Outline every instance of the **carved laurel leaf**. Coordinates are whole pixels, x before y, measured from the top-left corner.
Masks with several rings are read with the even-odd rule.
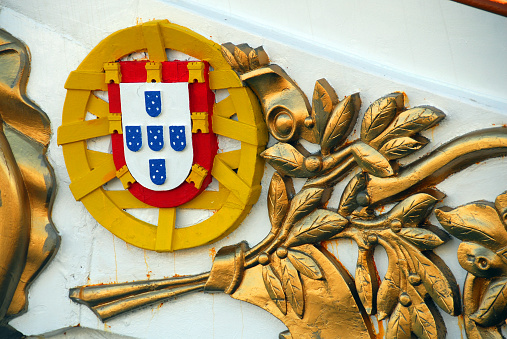
[[[315,280],[322,279],[322,274],[321,270],[318,265],[312,257],[305,253],[291,249],[289,248],[287,256],[297,270],[302,274],[310,278]]]
[[[409,310],[408,308],[398,304],[395,309],[389,320],[386,336],[387,339],[411,339],[411,322]]]
[[[359,167],[375,176],[380,177],[387,177],[392,176],[394,172],[388,160],[379,152],[372,147],[366,144],[360,142],[353,145],[351,149],[353,153],[354,158]]]
[[[330,238],[340,232],[348,224],[348,220],[337,213],[322,209],[318,209],[296,223],[290,232],[285,243],[287,247],[295,247],[304,244],[316,243]]]
[[[405,228],[400,231],[399,235],[409,241],[421,250],[431,250],[443,244],[445,242],[437,236],[437,235],[430,231],[425,229],[417,228]]]
[[[289,206],[289,202],[286,188],[285,183],[280,175],[276,171],[272,177],[268,193],[268,212],[272,227],[272,231],[276,231],[281,227],[283,219],[287,213]]]
[[[229,42],[228,43],[224,43],[222,46],[222,54],[226,60],[233,69],[237,71],[241,71],[239,65],[234,56],[234,53],[235,45]]]
[[[396,99],[394,96],[386,96],[375,101],[369,106],[365,113],[361,126],[361,140],[368,142],[378,136],[389,124],[395,117],[397,108]],[[402,93],[395,93],[402,97]]]
[[[388,269],[385,276],[380,285],[377,297],[377,308],[379,320],[382,320],[388,316],[393,310],[399,300],[399,296],[401,292],[400,285],[400,270],[397,264],[398,258],[393,256],[389,256],[389,260]]]
[[[427,305],[423,301],[421,303],[414,305],[411,310],[411,316],[412,330],[417,337],[421,339],[434,339],[443,338],[442,334],[438,330],[433,316]]]
[[[288,224],[292,224],[300,220],[314,210],[320,205],[324,190],[325,189],[319,188],[308,188],[302,190],[292,199],[285,223]]]
[[[507,315],[507,277],[503,277],[492,281],[488,288],[478,309],[475,313],[470,316],[471,319],[483,326],[488,327],[497,325],[504,321]]]
[[[347,185],[342,194],[340,201],[338,210],[339,214],[345,216],[349,216],[359,205],[357,202],[356,197],[358,193],[366,188],[366,181],[364,173],[359,173],[351,179],[351,180]]]
[[[454,280],[454,278],[447,278],[435,264],[425,256],[415,249],[410,251],[411,257],[415,265],[416,272],[421,278],[423,284],[428,293],[436,304],[448,314],[454,315],[455,311],[455,303],[454,292],[450,280]]]
[[[252,48],[246,44],[242,44],[235,46],[234,52],[234,56],[238,62],[241,71],[244,72],[248,72],[250,68],[250,65],[248,55],[251,52]]]
[[[359,93],[355,93],[337,104],[333,110],[328,121],[321,140],[321,150],[323,155],[329,154],[331,150],[347,137],[351,130],[357,117],[357,115],[360,105]]]
[[[445,117],[445,114],[436,108],[424,107],[417,107],[403,112],[389,125],[390,126],[369,144],[376,148],[381,145],[386,141],[396,138],[410,136],[416,133],[429,128],[435,125]]]
[[[294,311],[298,315],[299,319],[303,317],[304,309],[304,297],[302,284],[298,272],[292,263],[286,258],[281,260],[282,272],[282,285],[288,300]]]
[[[304,157],[298,150],[291,145],[286,143],[278,143],[273,146],[267,149],[263,152],[261,154],[267,161],[270,165],[274,167],[277,171],[283,175],[286,175],[298,177],[305,177],[306,172],[303,167]]]
[[[435,215],[442,226],[453,235],[464,241],[469,241],[479,243],[490,248],[497,248],[501,246],[498,241],[500,239],[506,239],[505,229],[499,216],[494,207],[487,203],[474,203],[462,206],[452,210],[446,211],[439,209],[435,210]]]
[[[329,83],[325,79],[321,79],[316,81],[313,95],[312,104],[312,116],[315,122],[315,127],[314,125],[313,131],[316,141],[320,142],[326,126],[329,116],[332,111],[334,106],[338,104],[338,98],[335,92]]]
[[[270,297],[284,315],[286,315],[287,311],[286,298],[280,280],[275,273],[270,265],[266,265],[268,266],[263,266],[262,270],[262,274],[265,287]]]
[[[384,155],[387,159],[392,160],[401,158],[409,155],[424,147],[430,141],[421,137],[416,140],[412,138],[408,137],[399,137],[391,140],[387,142],[380,148],[379,152]]]
[[[370,251],[360,249],[357,261],[355,276],[355,283],[358,294],[362,303],[367,313],[370,314],[375,310],[376,292],[377,292],[378,284],[375,270],[370,263],[373,261],[373,257]]]
[[[424,220],[438,200],[432,196],[428,194],[424,193],[419,193],[411,196],[405,199],[396,205],[388,214],[390,219],[397,219],[401,221],[404,227],[415,227],[423,220]]]

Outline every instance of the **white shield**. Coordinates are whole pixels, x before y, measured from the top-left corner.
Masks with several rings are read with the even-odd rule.
[[[191,169],[193,161],[193,153],[191,129],[191,116],[189,106],[189,100],[188,83],[120,83],[120,88],[123,134],[126,164],[131,174],[142,186],[155,191],[163,191],[175,188],[185,181]],[[180,147],[173,148],[177,141]],[[172,141],[170,134],[170,128],[172,128]],[[173,134],[177,128],[178,135]]]

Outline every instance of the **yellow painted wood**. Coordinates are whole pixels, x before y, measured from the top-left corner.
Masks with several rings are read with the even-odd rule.
[[[241,87],[243,86],[241,81],[233,70],[215,70],[209,72],[210,86],[212,90],[220,89],[224,89],[237,87]]]
[[[229,167],[232,169],[236,169],[239,167],[241,156],[241,150],[233,150],[235,151],[231,151],[222,153],[218,153],[216,156],[221,160]]]
[[[159,25],[160,21],[150,21],[143,24],[142,27],[143,35],[150,61],[156,61],[161,62],[167,60],[167,57],[165,49],[164,40]]]
[[[219,157],[215,157],[215,159],[212,171],[212,176],[216,179],[229,190],[245,205],[252,205],[259,198],[261,186],[258,184],[253,187],[249,186],[249,184],[245,182],[226,164]]]
[[[112,159],[104,162],[80,178],[72,181],[69,187],[75,198],[78,201],[91,192],[95,190],[114,178],[115,178],[116,170],[114,163]]]
[[[193,164],[190,173],[186,179],[186,182],[191,183],[193,184],[195,188],[200,189],[204,180],[207,176],[208,170],[197,164]]]
[[[123,167],[116,171],[116,176],[121,182],[124,188],[127,189],[134,183],[137,181],[134,178],[131,174],[126,165],[123,166]]]
[[[106,118],[100,118],[96,119],[66,124],[63,125],[58,128],[58,136],[57,141],[59,145],[61,145],[74,142],[88,139],[103,136],[110,134],[109,124],[110,126],[110,120]]]
[[[219,102],[214,104],[214,112],[213,110],[214,115],[217,115],[222,117],[229,118],[234,115],[236,111],[232,97],[229,96]]]
[[[255,126],[248,125],[238,121],[219,116],[212,116],[213,126],[213,132],[219,135],[222,135],[226,137],[244,142],[255,145],[265,145],[267,142],[267,135],[265,135]]]
[[[176,208],[159,208],[159,214],[155,250],[160,252],[167,251],[172,251],[173,231],[174,233],[176,218]]]
[[[200,83],[204,83],[205,82],[204,73],[204,63],[200,62],[191,62],[187,63],[187,65],[188,70],[189,74],[188,81],[190,83],[196,82]]]
[[[107,84],[105,81],[105,75],[102,71],[97,72],[89,71],[74,71],[70,73],[70,74],[65,84],[65,89],[95,90],[107,91]]]
[[[104,118],[108,116],[109,114],[109,106],[107,102],[99,98],[94,95],[90,95],[89,98],[86,108],[87,111],[96,116],[99,118]]]
[[[241,150],[221,154],[216,157],[217,179],[223,184],[218,192],[206,191],[178,208],[199,208],[216,210],[212,217],[193,226],[173,229],[170,246],[166,236],[156,236],[163,229],[133,217],[122,209],[129,208],[152,208],[133,197],[128,191],[106,191],[99,187],[114,177],[116,173],[111,157],[104,153],[87,150],[85,139],[62,144],[62,148],[73,191],[98,222],[115,235],[134,246],[146,249],[164,251],[195,247],[215,241],[229,233],[240,224],[257,198],[263,170],[263,160],[258,156],[266,141],[262,113],[257,101],[249,89],[243,88],[241,82],[222,55],[221,46],[183,27],[164,21],[155,21],[124,29],[112,34],[95,47],[74,72],[70,74],[66,85],[68,89],[62,119],[64,127],[72,124],[73,128],[63,127],[62,134],[65,141],[74,140],[69,135],[72,130],[76,133],[91,133],[91,137],[97,136],[98,130],[75,132],[82,129],[87,110],[99,117],[101,128],[110,130],[111,123],[105,124],[105,120],[110,120],[107,104],[91,94],[91,90],[106,90],[104,63],[113,62],[126,55],[136,51],[147,50],[152,61],[165,61],[165,48],[174,49],[201,60],[208,61],[214,70],[210,75],[213,88],[227,88],[231,96],[224,102],[216,105],[215,115],[228,118],[237,112],[240,124],[227,125],[228,128],[248,127],[259,130],[257,134],[248,132],[248,141],[242,140]],[[171,220],[169,211],[161,212],[161,220]],[[237,174],[231,169],[238,167]],[[253,145],[247,142],[255,140]],[[231,194],[232,187],[235,193]],[[102,164],[109,162],[108,166]]]

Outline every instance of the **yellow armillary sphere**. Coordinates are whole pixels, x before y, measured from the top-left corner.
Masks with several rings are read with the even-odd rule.
[[[69,176],[71,180],[70,189],[76,200],[81,201],[96,220],[111,232],[128,243],[141,248],[163,252],[195,247],[212,242],[228,234],[240,224],[260,195],[260,182],[263,172],[263,162],[259,156],[267,141],[267,132],[256,97],[242,82],[223,57],[219,45],[187,29],[164,20],[150,22],[121,30],[109,36],[93,49],[75,71],[71,72],[65,85],[67,92],[63,111],[62,124],[58,130],[58,142],[62,147]],[[195,198],[176,207],[159,207],[158,225],[154,225],[138,219],[124,210],[131,209],[153,208],[154,204],[148,204],[132,194],[129,189],[135,180],[125,165],[119,169],[115,159],[116,155],[89,149],[87,143],[89,139],[106,136],[122,135],[122,113],[113,111],[108,103],[94,95],[94,91],[107,91],[110,85],[123,81],[118,71],[121,58],[134,52],[148,51],[149,60],[145,63],[149,81],[155,82],[157,70],[160,78],[161,64],[167,61],[166,49],[176,50],[197,59],[211,69],[205,76],[209,84],[208,90],[228,89],[229,97],[217,103],[211,103],[213,113],[209,120],[214,134],[241,141],[241,149],[215,154],[210,173],[219,183],[219,191],[201,190]],[[195,225],[182,228],[175,228],[176,210],[180,209],[207,209],[216,211],[211,217]],[[117,191],[107,190],[102,186],[118,177],[126,189]],[[187,62],[188,72],[205,67],[194,66],[200,62]],[[89,112],[98,118],[90,120],[84,119]],[[197,165],[197,175],[203,169]],[[237,120],[230,118],[237,115]]]

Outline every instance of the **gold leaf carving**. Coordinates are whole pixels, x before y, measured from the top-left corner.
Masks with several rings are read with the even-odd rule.
[[[436,339],[445,337],[445,333],[439,333],[438,329],[435,323],[435,320],[432,314],[427,305],[423,301],[421,303],[414,305],[411,310],[411,316],[412,330],[417,337],[421,339]]]
[[[366,188],[366,182],[364,173],[359,173],[351,179],[351,181],[347,185],[342,194],[338,210],[339,214],[346,216],[350,215],[355,209],[359,207],[356,198],[357,193],[358,193]]]
[[[291,261],[286,258],[281,260],[282,272],[282,285],[286,295],[288,301],[299,318],[303,318],[304,308],[304,300],[303,287],[298,272],[294,266]]]
[[[416,140],[410,137],[399,137],[391,140],[387,142],[380,148],[379,152],[384,155],[387,159],[392,160],[401,158],[409,155],[422,148],[430,141],[425,138],[420,137]]]
[[[478,309],[475,313],[470,316],[470,318],[479,324],[486,327],[498,325],[506,319],[507,315],[507,277],[503,277],[492,281],[488,288]]]
[[[272,227],[272,231],[276,231],[281,227],[283,219],[287,213],[289,207],[289,203],[285,184],[281,176],[276,172],[275,172],[272,177],[268,193],[268,212]]]
[[[336,213],[322,209],[318,209],[307,216],[295,224],[291,230],[285,243],[287,247],[295,247],[304,244],[315,243],[327,239],[340,232],[348,224],[348,220]]]
[[[394,311],[389,320],[386,338],[391,339],[411,339],[411,323],[410,314],[408,308],[398,304]]]
[[[373,262],[373,253],[364,249],[360,249],[357,261],[355,275],[355,285],[360,299],[368,314],[373,314],[375,310],[376,294],[378,287],[376,272]]]
[[[446,116],[442,112],[434,108],[424,107],[417,107],[403,112],[390,124],[388,128],[372,141],[369,144],[376,148],[386,141],[393,139],[412,135],[416,133],[429,128],[433,126],[443,119]]]
[[[399,258],[393,258],[389,257],[389,263],[387,272],[379,287],[377,298],[377,309],[379,320],[382,320],[388,316],[392,312],[398,301],[400,293],[400,271],[396,263]]]
[[[229,42],[227,43],[222,44],[222,54],[226,60],[233,69],[237,71],[241,71],[239,65],[234,56],[235,45]]]
[[[329,115],[332,111],[334,106],[338,104],[338,98],[335,92],[326,79],[321,79],[316,81],[313,95],[312,104],[312,116],[315,122],[313,129],[314,134],[316,142],[320,142],[322,136],[326,127],[326,124],[329,118]]]
[[[357,117],[357,115],[360,105],[360,101],[359,94],[357,93],[346,98],[337,105],[333,110],[328,121],[321,140],[321,150],[323,155],[329,154],[331,150],[344,140],[351,130]]]
[[[286,143],[278,143],[261,153],[261,154],[267,161],[270,165],[274,167],[277,171],[284,175],[294,176],[299,177],[305,177],[306,172],[303,167],[304,157],[298,150],[291,145]]]
[[[234,56],[238,62],[240,70],[243,72],[248,72],[250,68],[250,65],[248,56],[252,49],[251,47],[246,44],[241,44],[234,47]]]
[[[300,191],[293,199],[291,203],[285,224],[291,225],[301,219],[319,206],[323,195],[324,189],[320,188],[308,188]]]
[[[271,299],[272,299],[283,314],[286,315],[287,313],[286,297],[282,287],[282,284],[270,265],[262,267],[262,273],[264,284],[269,295]]]
[[[452,210],[446,211],[439,209],[435,210],[435,215],[442,226],[453,235],[464,241],[470,241],[480,243],[490,248],[496,248],[501,247],[500,241],[506,238],[505,229],[495,208],[489,204],[485,203],[475,203],[462,206]]]
[[[455,283],[453,278],[445,276],[439,268],[429,259],[418,251],[414,250],[410,252],[412,260],[414,261],[416,271],[420,277],[425,288],[435,303],[447,313],[453,315],[455,314],[455,302],[454,298],[455,296],[451,284]]]
[[[416,227],[420,222],[426,218],[437,201],[437,199],[430,195],[425,193],[418,193],[420,194],[415,194],[405,199],[396,205],[389,213],[389,219],[397,219],[401,221],[404,227]]]
[[[388,160],[380,153],[372,147],[366,144],[360,142],[353,145],[352,148],[353,155],[356,162],[362,169],[371,174],[378,177],[385,177],[392,176],[394,172]]]
[[[366,111],[361,126],[361,138],[364,142],[368,142],[372,140],[385,130],[385,128],[389,125],[396,115],[397,107],[396,99],[400,97],[403,98],[403,94],[399,93],[395,93],[395,94],[378,99],[371,104]]]
[[[399,235],[409,241],[421,250],[431,250],[439,246],[445,242],[437,236],[437,235],[430,231],[425,229],[417,228],[405,228],[400,231]]]
[[[315,280],[322,279],[322,273],[318,265],[312,257],[302,252],[290,249],[288,251],[288,256],[287,256],[297,270],[302,274],[310,278]]]

